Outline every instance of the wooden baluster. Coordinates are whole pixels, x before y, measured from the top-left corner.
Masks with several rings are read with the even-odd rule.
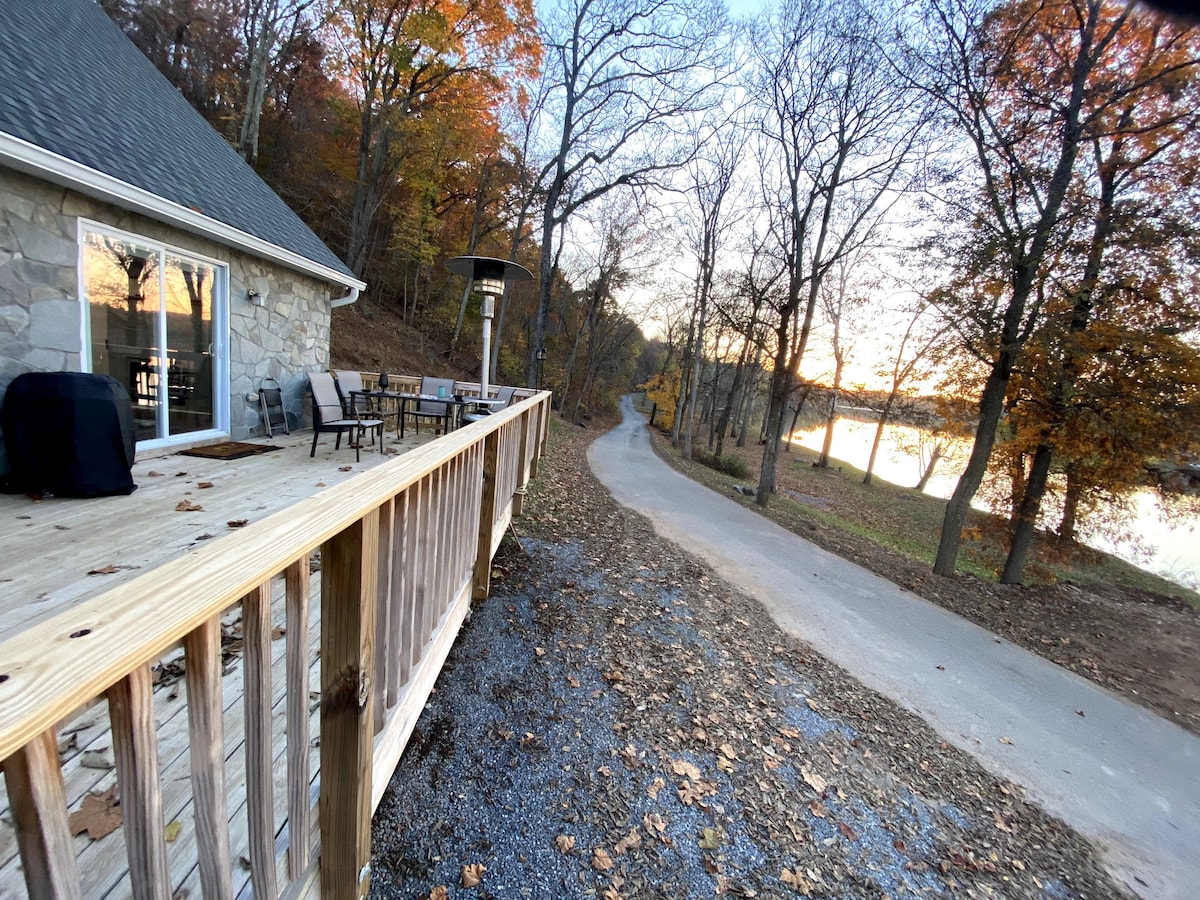
[[[499,432],[493,431],[484,438],[483,471],[483,479],[480,503],[480,516],[473,573],[472,592],[473,598],[477,600],[486,599],[489,594],[493,536],[496,517],[496,482],[499,453]]]
[[[204,897],[231,900],[233,895],[231,877],[232,873],[224,762],[221,632],[219,617],[203,623],[185,638],[185,669],[189,726],[189,751],[199,874]]]
[[[520,441],[518,471],[518,484],[513,497],[513,517],[516,518],[522,515],[530,467],[530,451],[529,428],[530,416],[528,412],[523,412],[519,418],[520,428]]]
[[[259,585],[242,599],[242,613],[246,782],[251,880],[255,897],[277,897],[276,868],[274,850],[275,825],[273,811],[271,636],[271,605],[270,582]]]
[[[374,714],[376,734],[386,725],[388,700],[386,688],[389,682],[389,670],[396,666],[395,649],[391,643],[391,623],[393,586],[391,581],[393,537],[394,500],[388,500],[379,508],[379,545],[377,555],[378,568],[377,577],[376,647],[374,680],[379,689],[375,691],[375,707]]]
[[[401,508],[397,512],[397,522],[394,527],[397,533],[397,552],[393,558],[393,582],[398,585],[399,603],[392,620],[392,625],[395,635],[393,646],[397,649],[399,664],[395,671],[397,678],[395,683],[388,682],[389,705],[398,701],[400,688],[408,682],[413,664],[415,607],[415,580],[413,576],[416,554],[417,528],[412,525],[420,492],[420,481],[408,487],[403,496]]]
[[[153,708],[153,688],[150,664],[143,664],[107,690],[107,695],[132,892],[135,900],[169,899],[172,894],[166,853]]]
[[[369,886],[373,743],[373,688],[377,563],[379,520],[378,510],[372,511],[325,543],[322,554],[321,703],[321,783],[320,806],[321,848],[321,895],[324,900],[365,897]]]
[[[67,806],[55,732],[53,727],[39,734],[28,743],[4,760],[3,767],[11,810],[15,823],[19,850],[30,900],[78,900],[82,892],[68,823]]]
[[[438,618],[439,602],[436,589],[435,579],[438,544],[436,528],[439,498],[436,470],[427,476],[427,488],[421,526],[424,539],[424,549],[419,563],[421,568],[420,585],[424,592],[421,608],[422,629],[419,638],[419,657],[423,656]]]
[[[286,746],[288,779],[288,816],[289,876],[293,881],[299,879],[311,863],[310,833],[311,811],[309,796],[310,770],[309,655],[310,603],[310,564],[307,555],[288,566],[285,573],[287,720]]]

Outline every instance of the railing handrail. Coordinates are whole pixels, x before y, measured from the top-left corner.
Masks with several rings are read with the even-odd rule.
[[[438,467],[520,415],[541,396],[537,395],[408,453],[200,547],[28,629],[0,644],[0,760],[4,759],[139,667],[155,660],[207,620],[220,613],[294,560],[302,557]]]

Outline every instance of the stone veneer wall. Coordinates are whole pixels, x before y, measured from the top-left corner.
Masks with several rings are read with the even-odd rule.
[[[330,292],[344,293],[343,289],[280,266],[0,166],[0,398],[14,377],[28,371],[81,371],[83,358],[78,275],[78,221],[81,217],[224,262],[229,266],[230,427],[233,440],[264,434],[257,403],[247,399],[268,375],[282,385],[289,422],[293,429],[308,424],[307,373],[329,368]],[[261,294],[262,306],[254,306],[246,298],[251,289]],[[0,443],[0,472],[5,468]]]

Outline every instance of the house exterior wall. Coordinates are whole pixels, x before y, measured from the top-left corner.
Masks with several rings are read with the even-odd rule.
[[[267,376],[274,378],[282,385],[289,422],[294,429],[307,423],[307,372],[329,368],[330,293],[340,289],[303,274],[29,176],[0,166],[0,398],[16,375],[32,371],[82,371],[84,358],[78,268],[79,219],[84,218],[224,262],[229,268],[230,433],[233,440],[264,434],[258,404],[247,399]],[[248,291],[258,291],[262,305],[249,303]]]

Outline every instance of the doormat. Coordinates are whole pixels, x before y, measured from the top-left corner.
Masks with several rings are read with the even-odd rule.
[[[243,458],[279,449],[276,445],[264,445],[239,442],[225,442],[217,444],[193,448],[188,450],[180,451],[178,455],[207,458],[230,460]]]

